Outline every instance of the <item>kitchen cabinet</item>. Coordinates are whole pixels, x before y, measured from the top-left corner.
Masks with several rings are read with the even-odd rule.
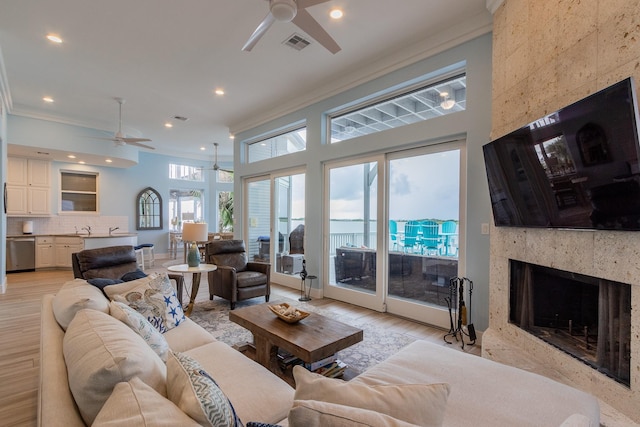
[[[78,252],[84,249],[83,237],[75,237],[57,236],[55,239],[55,263],[57,267],[72,267],[72,259],[71,257],[72,253]]]
[[[37,236],[36,239],[36,257],[35,259],[36,263],[35,265],[36,269],[41,268],[48,268],[56,266],[55,261],[55,238],[52,236]]]
[[[51,183],[50,170],[50,162],[42,160],[12,157],[8,157],[7,166],[7,185],[6,190],[7,202],[6,207],[8,216],[51,215],[50,199]]]

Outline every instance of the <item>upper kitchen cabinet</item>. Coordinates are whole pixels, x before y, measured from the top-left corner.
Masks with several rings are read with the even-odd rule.
[[[61,170],[61,179],[60,214],[64,214],[81,213],[85,214],[90,213],[99,213],[99,187],[98,174],[93,172],[67,171]]]
[[[51,214],[50,200],[51,182],[51,175],[50,162],[44,160],[13,157],[8,157],[7,162],[7,181],[6,194],[7,202],[6,207],[8,216],[45,216]]]

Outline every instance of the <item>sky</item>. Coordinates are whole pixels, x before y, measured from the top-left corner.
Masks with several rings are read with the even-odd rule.
[[[460,161],[459,150],[454,150],[392,160],[390,161],[389,208],[389,219],[403,220],[433,218],[442,220],[459,219],[459,195]],[[331,191],[331,219],[362,219],[364,215],[363,203],[364,193],[364,174],[362,165],[357,165],[331,169]],[[376,217],[375,205],[377,201],[376,189],[379,184],[377,177],[373,183],[371,194],[371,210],[372,220]]]

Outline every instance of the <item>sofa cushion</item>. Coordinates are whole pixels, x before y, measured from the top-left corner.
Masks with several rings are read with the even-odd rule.
[[[86,281],[82,279],[75,279],[65,283],[60,289],[54,297],[52,303],[53,310],[56,320],[65,331],[78,311],[85,309],[92,309],[107,313],[109,312],[109,301],[106,299],[101,290],[93,286],[88,286]]]
[[[86,309],[78,312],[70,323],[63,340],[63,353],[68,372],[69,386],[82,417],[86,423],[90,425],[112,392],[117,383],[127,381],[136,376],[160,393],[166,396],[166,366],[141,337],[121,322],[107,314],[96,310]]]
[[[294,389],[283,380],[263,366],[253,361],[227,344],[218,341],[184,352],[200,363],[203,368],[213,377],[234,405],[237,414],[243,421],[257,421],[276,424],[285,419],[293,403]]]
[[[177,352],[184,352],[216,341],[216,339],[206,330],[189,318],[185,318],[184,322],[181,322],[179,327],[170,330],[162,334],[167,341],[172,351]]]
[[[96,417],[92,427],[111,427],[130,426],[153,427],[173,427],[177,426],[186,427],[196,427],[200,425],[189,417],[169,400],[147,385],[136,377],[129,381],[118,383],[110,396]]]
[[[591,422],[591,421],[587,416],[580,414],[576,413],[568,417],[559,427],[595,427]]]
[[[375,411],[332,403],[318,401],[296,400],[288,417],[289,427],[419,427],[415,424],[412,424]]]
[[[434,384],[408,384],[369,386],[326,377],[309,371],[301,366],[294,366],[293,371],[294,378],[296,383],[295,400],[314,400],[332,403],[375,411],[385,414],[397,419],[422,426],[442,426],[447,399],[450,389],[449,385],[444,383]]]
[[[234,410],[233,405],[211,377],[196,360],[182,353],[171,352],[167,364],[167,391],[169,399],[188,415],[203,426],[222,427],[237,427],[242,425]]]
[[[150,324],[148,320],[134,309],[123,303],[113,300],[110,304],[110,314],[117,319],[121,321],[144,339],[154,352],[160,357],[163,362],[166,362],[169,350],[169,346],[164,336],[155,328]]]
[[[132,281],[117,285],[107,286],[104,290],[111,299],[122,302],[133,308],[147,318],[155,328],[162,333],[174,328],[185,320],[185,315],[169,279],[166,273],[151,275],[145,278]],[[125,286],[130,283],[141,283],[137,286]]]

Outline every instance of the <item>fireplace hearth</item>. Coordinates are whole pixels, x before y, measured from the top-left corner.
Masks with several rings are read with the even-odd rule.
[[[570,355],[629,388],[630,382],[631,322],[631,286],[626,284],[528,263],[510,259],[510,270],[509,319],[511,323]]]

